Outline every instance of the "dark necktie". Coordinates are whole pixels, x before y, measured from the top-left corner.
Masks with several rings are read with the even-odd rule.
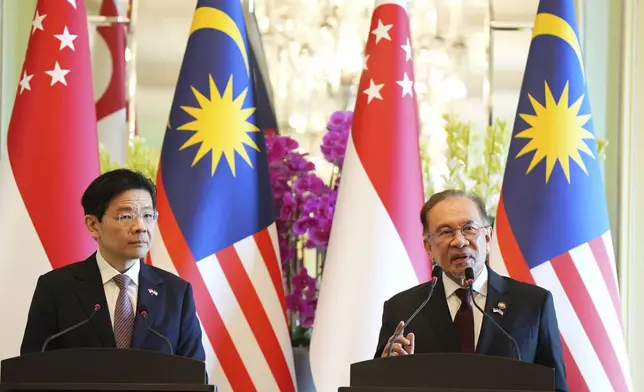
[[[467,353],[474,353],[474,323],[472,306],[471,306],[469,294],[469,290],[461,288],[455,292],[461,301],[461,305],[456,314],[454,321],[454,325],[461,342],[462,352]]]

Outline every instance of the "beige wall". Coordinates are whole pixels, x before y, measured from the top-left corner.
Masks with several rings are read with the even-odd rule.
[[[644,288],[640,285],[644,278],[644,265],[642,258],[644,243],[641,238],[644,234],[641,223],[644,222],[644,176],[641,171],[644,166],[644,156],[641,152],[644,147],[644,79],[640,76],[644,69],[644,27],[641,23],[637,27],[635,21],[644,19],[644,6],[635,1],[626,1],[624,5],[621,34],[623,38],[621,54],[622,63],[619,69],[621,79],[619,151],[620,160],[619,197],[619,229],[622,234],[619,241],[621,272],[621,287],[623,306],[626,316],[625,322],[627,343],[630,358],[634,392],[644,390],[644,350]]]

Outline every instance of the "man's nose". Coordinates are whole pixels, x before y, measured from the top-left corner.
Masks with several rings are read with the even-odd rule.
[[[469,241],[465,238],[460,230],[456,230],[454,233],[454,236],[450,244],[455,247],[462,248],[468,245],[469,245]]]
[[[138,218],[137,216],[133,225],[132,230],[137,233],[148,231],[141,216],[138,216]]]

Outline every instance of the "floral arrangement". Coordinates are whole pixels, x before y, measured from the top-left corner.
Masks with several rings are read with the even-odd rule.
[[[308,346],[314,321],[319,289],[322,279],[325,258],[353,113],[349,111],[336,111],[330,118],[320,147],[323,158],[333,166],[331,177],[325,180],[317,176],[315,165],[292,137],[275,134],[266,136],[266,140],[271,186],[275,209],[275,219],[277,227],[292,346]],[[441,176],[442,188],[450,187],[474,190],[485,200],[491,217],[495,216],[511,134],[506,122],[498,120],[488,127],[482,138],[472,131],[470,124],[461,122],[455,115],[449,114],[444,116],[447,139],[447,172]],[[155,180],[159,156],[159,152],[145,145],[143,140],[135,137],[128,146],[126,167],[139,170]],[[421,139],[421,161],[425,194],[430,195],[439,189],[437,177],[431,175],[431,159],[425,147],[429,140]],[[100,152],[102,172],[122,166],[111,161],[108,152],[101,145]],[[598,151],[601,158],[605,155],[606,140],[598,139]]]
[[[127,147],[126,156],[126,161],[124,165],[112,161],[108,150],[103,145],[99,145],[100,167],[102,173],[122,167],[126,167],[135,170],[139,171],[147,176],[155,182],[159,157],[160,152],[146,145],[144,139],[137,136],[131,139]]]
[[[494,219],[500,195],[506,159],[512,132],[508,129],[507,122],[496,119],[492,126],[487,127],[482,141],[478,135],[472,135],[470,124],[464,123],[451,113],[444,116],[447,139],[447,174],[443,176],[445,188],[468,189],[479,195],[485,202],[490,216]],[[481,158],[477,162],[473,156]]]
[[[307,346],[309,342],[317,303],[318,289],[324,266],[324,260],[328,243],[337,194],[352,117],[352,112],[338,111],[333,114],[327,125],[327,132],[323,138],[321,151],[326,161],[333,165],[333,174],[327,183],[315,173],[316,166],[307,159],[308,154],[299,151],[299,144],[291,137],[279,135],[267,135],[266,140],[272,191],[276,210],[276,220],[291,336],[293,346]],[[314,255],[314,263],[304,264],[309,254]]]
[[[488,126],[484,133],[478,132],[472,133],[471,124],[461,122],[454,114],[445,114],[443,118],[445,122],[444,126],[447,138],[447,174],[442,177],[444,184],[443,188],[469,189],[478,194],[485,202],[490,218],[493,225],[498,204],[512,131],[505,120],[496,119],[491,126]],[[426,194],[428,196],[434,193],[435,184],[429,173],[430,157],[421,150],[421,162],[423,162],[423,172]],[[597,139],[598,156],[603,160],[608,142],[603,139]]]

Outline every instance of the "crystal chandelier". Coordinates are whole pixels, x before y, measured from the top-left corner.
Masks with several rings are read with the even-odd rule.
[[[276,114],[282,133],[295,136],[304,150],[311,153],[315,162],[320,167],[319,146],[328,118],[334,110],[353,110],[359,80],[364,64],[363,54],[370,26],[374,0],[255,0],[247,3],[259,26],[274,96]],[[429,151],[439,158],[431,163],[444,167],[444,136],[442,114],[455,109],[452,104],[478,97],[480,115],[485,116],[484,79],[472,77],[477,73],[483,76],[487,70],[486,13],[488,4],[486,0],[415,0],[410,2],[408,10],[411,28],[415,78],[415,88],[423,137],[432,139]],[[473,83],[465,84],[467,78],[474,81],[476,92],[468,91]]]

